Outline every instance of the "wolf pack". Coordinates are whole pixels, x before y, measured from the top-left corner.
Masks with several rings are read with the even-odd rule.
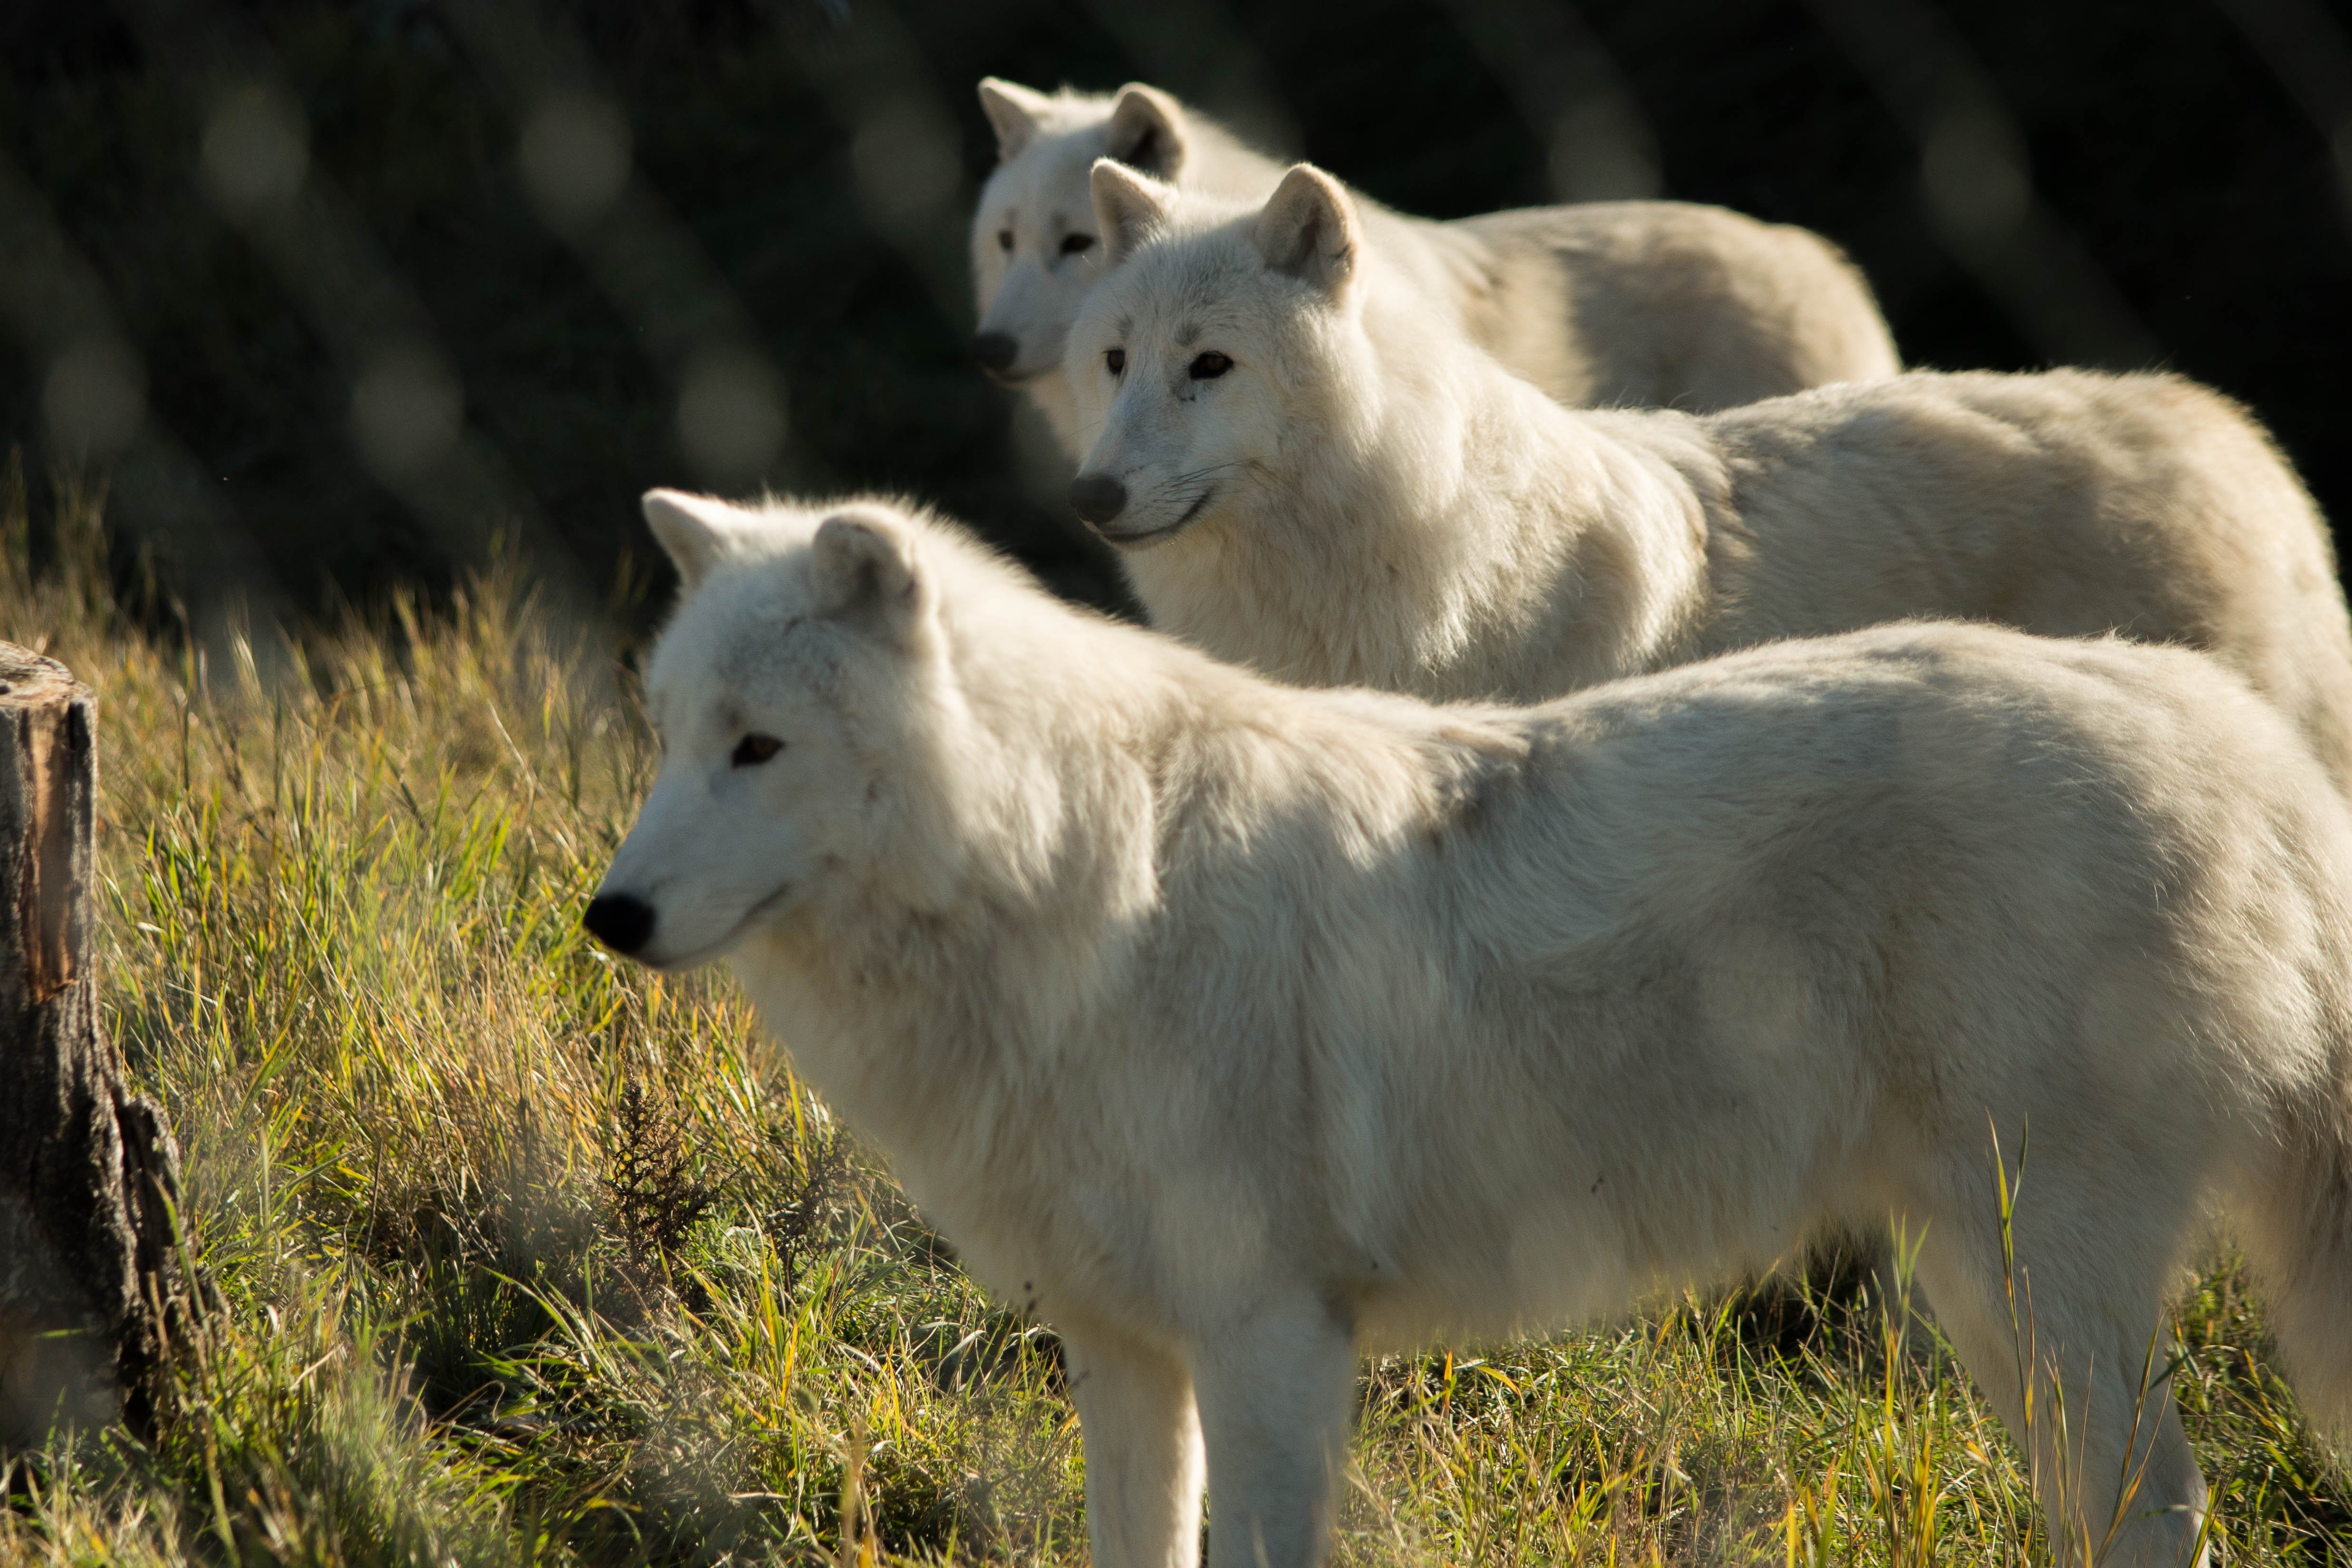
[[[1346,1462],[1359,1354],[1547,1330],[1784,1264],[1824,1234],[1903,1235],[1921,1305],[2021,1446],[2059,1562],[2170,1566],[2209,1560],[2208,1493],[2170,1392],[2167,1300],[2217,1232],[2242,1249],[2301,1405],[2324,1442],[2352,1437],[2352,645],[2326,519],[2248,410],[2176,374],[1906,372],[1863,275],[1814,234],[1673,201],[1584,204],[1432,223],[1391,211],[1315,166],[1275,162],[1160,89],[1047,93],[990,78],[979,89],[1002,153],[971,230],[982,366],[1034,402],[1072,459],[1071,507],[1115,551],[1149,627],[1074,607],[921,503],[890,497],[737,501],[656,489],[643,508],[683,588],[644,678],[662,765],[584,919],[612,949],[665,970],[727,959],[809,1083],[874,1143],[979,1280],[1058,1331],[1083,1439],[1087,1534],[1097,1568],[1236,1568],[1323,1562]]]

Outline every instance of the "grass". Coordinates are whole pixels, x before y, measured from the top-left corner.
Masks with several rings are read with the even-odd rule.
[[[185,1150],[190,1218],[231,1310],[195,1346],[153,1447],[89,1434],[13,1467],[0,1534],[5,1562],[310,1563],[1063,1563],[1083,1560],[1082,1458],[1051,1334],[980,1295],[877,1164],[830,1120],[722,976],[661,978],[607,962],[575,918],[649,776],[651,749],[608,632],[548,626],[514,573],[477,579],[446,604],[204,650],[121,611],[107,584],[96,497],[73,498],[43,525],[45,568],[28,567],[23,485],[0,504],[0,632],[61,658],[100,695],[106,1011],[137,1082],[164,1100]],[[1372,1362],[1340,1529],[1341,1563],[1990,1563],[2047,1559],[2016,1449],[1947,1354],[1877,1345],[1864,1316],[1756,1310],[1686,1299],[1622,1324],[1538,1343]],[[2352,1499],[2310,1448],[2234,1266],[2223,1258],[2182,1299],[2176,1377],[2217,1502],[2224,1562],[2352,1563]]]

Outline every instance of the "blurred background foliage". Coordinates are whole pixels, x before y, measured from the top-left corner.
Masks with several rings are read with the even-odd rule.
[[[239,599],[280,614],[450,582],[512,535],[552,603],[658,605],[634,497],[656,483],[722,489],[888,487],[934,501],[1013,549],[1066,592],[1116,602],[1116,577],[1058,500],[1066,468],[1004,393],[971,368],[964,223],[995,152],[971,89],[982,74],[1099,89],[1146,78],[1406,210],[1442,217],[1565,198],[1664,193],[1816,227],[1869,271],[1909,362],[1948,368],[2162,364],[2223,388],[2265,417],[2334,516],[2352,513],[2340,353],[2352,316],[2352,56],[2340,10],[2309,0],[1376,0],[1343,5],[1097,0],[22,0],[0,10],[0,447],[20,447],[35,486],[105,479],[121,571],[142,557],[201,622]]]

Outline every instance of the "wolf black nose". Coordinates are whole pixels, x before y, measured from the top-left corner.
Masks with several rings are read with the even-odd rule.
[[[1127,494],[1120,481],[1107,474],[1081,474],[1071,482],[1068,494],[1071,503],[1080,517],[1090,524],[1100,524],[1113,519],[1123,510],[1127,501]]]
[[[971,344],[973,356],[983,368],[992,372],[1003,372],[1011,367],[1018,356],[1019,345],[1017,340],[1008,334],[995,331],[983,331],[975,335]]]
[[[656,921],[656,909],[642,900],[625,894],[601,894],[591,901],[582,918],[584,928],[606,946],[625,956],[635,953],[649,939]]]

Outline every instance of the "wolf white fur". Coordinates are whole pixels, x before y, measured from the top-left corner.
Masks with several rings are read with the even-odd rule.
[[[1461,326],[1512,371],[1565,403],[1725,408],[1832,382],[1893,375],[1900,365],[1867,281],[1833,245],[1802,227],[1768,224],[1716,206],[1668,202],[1613,202],[1505,211],[1445,224],[1407,217],[1360,198],[1364,220],[1420,290],[1423,307]],[[1064,337],[1106,262],[1087,185],[1090,164],[1108,156],[1194,191],[1263,201],[1284,169],[1162,90],[1133,83],[1113,95],[1039,91],[988,78],[979,94],[999,139],[1001,163],[982,190],[970,235],[981,344],[992,373],[1034,399],[1074,459],[1087,444],[1062,372]]]
[[[2248,1250],[2306,1411],[2340,1431],[2352,1406],[2352,822],[2293,732],[2232,674],[2196,653],[1948,623],[1780,643],[1526,709],[1433,706],[1390,694],[1290,688],[1055,601],[958,531],[879,500],[759,510],[655,491],[646,514],[688,584],[646,675],[662,770],[587,915],[592,931],[664,968],[728,957],[810,1082],[878,1145],[980,1277],[1060,1329],[1083,1428],[1093,1561],[1104,1568],[1192,1563],[1206,1476],[1216,1568],[1320,1561],[1360,1348],[1513,1332],[1623,1309],[1643,1291],[1759,1269],[1827,1225],[1907,1228],[1943,1330],[2034,1455],[2039,1490],[2070,1559],[2171,1565],[2193,1557],[2205,1490],[2166,1392],[2138,1412],[2145,1354],[2184,1252],[2218,1212]],[[2014,1155],[2032,1134],[2013,1239],[2042,1382],[2030,1440],[2002,1277],[1990,1132]]]
[[[2334,777],[2352,779],[2352,632],[2325,521],[2284,459],[2243,409],[2173,375],[1915,373],[1816,390],[1697,419],[1670,411],[1572,411],[1540,398],[1400,284],[1342,186],[1302,164],[1263,205],[1185,195],[1105,161],[1094,174],[1108,248],[1124,260],[1087,301],[1067,347],[1082,420],[1100,433],[1071,492],[1096,529],[1113,541],[1151,622],[1213,653],[1297,684],[1367,684],[1433,697],[1528,701],[1751,643],[1923,615],[1992,620],[2053,636],[2105,632],[2211,649],[2297,721]]]

